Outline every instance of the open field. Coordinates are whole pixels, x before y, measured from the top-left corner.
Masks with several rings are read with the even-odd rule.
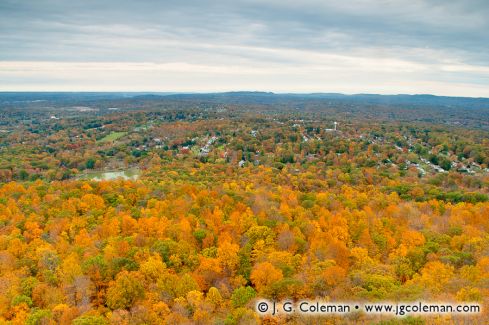
[[[98,142],[103,143],[109,142],[113,142],[127,135],[127,132],[112,132],[106,136],[98,141]]]

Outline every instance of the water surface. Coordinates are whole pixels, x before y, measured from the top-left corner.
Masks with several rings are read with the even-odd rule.
[[[98,181],[107,180],[114,180],[118,179],[131,180],[135,180],[139,178],[141,171],[137,168],[132,168],[127,170],[115,171],[104,171],[90,172],[85,174],[80,177],[82,179],[86,179]]]

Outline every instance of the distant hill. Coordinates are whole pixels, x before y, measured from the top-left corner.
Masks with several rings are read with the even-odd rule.
[[[0,92],[0,104],[10,104],[41,101],[60,102],[72,102],[106,100],[118,100],[128,99],[148,101],[170,100],[203,101],[224,103],[257,104],[271,104],[291,101],[327,100],[333,102],[357,104],[362,103],[367,104],[388,105],[428,106],[489,108],[489,98],[453,97],[424,94],[416,95],[407,95],[403,94],[397,95],[362,94],[347,95],[338,93],[320,93],[300,94],[245,91],[236,91],[234,92],[210,93],[169,93],[147,92]]]

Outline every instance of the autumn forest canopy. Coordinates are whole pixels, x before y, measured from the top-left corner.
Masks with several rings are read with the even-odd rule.
[[[441,324],[457,321],[449,315],[412,316],[396,318],[355,313],[310,319],[299,315],[262,317],[256,313],[254,302],[258,297],[272,300],[320,298],[331,301],[419,301],[476,302],[489,307],[489,99],[424,96],[395,96],[320,94],[308,95],[236,92],[216,94],[55,93],[0,93],[0,324],[201,324],[308,323]],[[482,324],[489,321],[487,309],[469,320]]]

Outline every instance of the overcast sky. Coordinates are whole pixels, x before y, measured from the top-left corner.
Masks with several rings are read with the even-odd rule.
[[[442,95],[475,96],[489,97],[489,1],[485,0],[264,0],[196,0],[192,1],[120,0],[23,0],[0,0],[0,90],[101,91],[198,91],[258,90],[280,92],[331,92],[354,93],[429,93]]]

